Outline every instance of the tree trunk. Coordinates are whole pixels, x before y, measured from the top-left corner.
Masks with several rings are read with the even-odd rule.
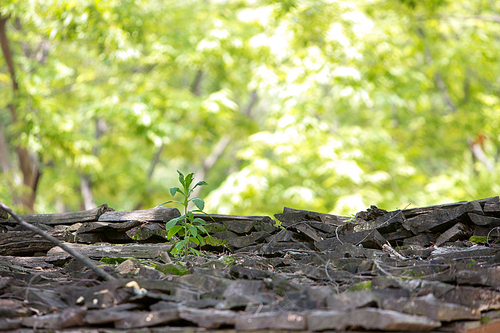
[[[23,177],[22,183],[28,188],[27,192],[23,194],[20,200],[30,213],[34,213],[34,205],[36,198],[36,191],[41,174],[36,164],[36,162],[31,159],[28,150],[20,145],[15,148],[19,163],[19,167],[21,170]],[[6,32],[6,23],[10,16],[0,16],[0,43],[7,68],[11,78],[14,101],[8,105],[11,115],[13,124],[19,121],[15,103],[14,102],[19,95],[19,88],[18,83],[16,80],[15,69],[12,52],[11,52]],[[14,202],[18,201],[18,198],[13,198]]]

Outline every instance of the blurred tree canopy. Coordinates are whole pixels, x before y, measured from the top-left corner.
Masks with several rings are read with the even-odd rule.
[[[210,183],[199,195],[206,198],[208,212],[255,215],[280,213],[284,206],[340,214],[353,213],[373,204],[389,210],[500,195],[500,3],[496,1],[404,0],[234,0],[183,1],[137,0],[4,0],[0,8],[0,40],[3,56],[0,61],[0,200],[24,212],[48,213],[84,209],[105,203],[118,210],[150,208],[170,198],[168,188],[176,183],[176,169],[195,173],[195,179]]]

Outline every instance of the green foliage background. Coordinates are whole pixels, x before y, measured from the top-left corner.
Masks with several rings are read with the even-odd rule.
[[[0,58],[0,123],[7,142],[10,162],[16,167],[16,145],[27,148],[42,174],[37,190],[36,211],[42,213],[83,209],[82,177],[89,180],[94,202],[122,210],[153,207],[169,197],[168,188],[177,181],[176,169],[195,173],[195,181],[204,179],[210,184],[198,195],[206,199],[206,212],[251,215],[280,213],[284,206],[340,214],[354,213],[373,204],[386,209],[412,207],[498,195],[500,191],[499,147],[500,143],[500,3],[495,1],[323,0],[242,1],[77,0],[5,0],[0,7],[1,16],[10,16],[6,28],[15,63],[19,94],[14,97],[4,58]],[[0,200],[13,205],[13,197],[27,191],[17,180],[20,171],[15,168],[0,174]],[[14,123],[7,109],[14,102],[20,122]],[[483,161],[472,154],[471,144],[484,151]]]

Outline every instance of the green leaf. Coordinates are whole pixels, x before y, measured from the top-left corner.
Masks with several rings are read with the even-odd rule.
[[[190,188],[190,186],[194,178],[194,173],[192,173],[188,174],[185,178],[185,183],[184,185],[187,192]]]
[[[198,233],[198,230],[196,226],[190,226],[189,229],[192,236],[196,237]]]
[[[201,226],[197,226],[198,230],[210,236],[208,232],[205,228],[206,227]]]
[[[167,201],[157,206],[157,207],[160,206],[165,205],[163,204],[173,203],[177,203],[183,205],[183,203],[179,201],[174,200],[170,200],[168,201]]]
[[[178,231],[182,229],[184,227],[180,226],[175,226],[173,227],[168,230],[167,239],[169,239],[170,240],[174,235],[178,233]]]
[[[205,204],[203,200],[199,198],[195,198],[191,199],[191,200],[200,211],[202,211],[204,208]]]
[[[185,188],[185,179],[183,174],[178,170],[177,171],[179,175],[179,181]]]
[[[189,237],[189,239],[190,241],[196,243],[194,244],[198,245],[200,244],[199,240],[195,237]]]
[[[197,256],[201,255],[200,254],[198,250],[193,248],[190,248],[189,251]]]
[[[203,219],[199,218],[195,218],[193,221],[193,223],[196,222],[202,225],[206,225],[206,223]]]
[[[183,214],[182,216],[172,219],[166,223],[165,228],[167,230],[169,230],[174,226],[180,221],[184,219],[185,217]]]
[[[187,242],[187,240],[183,240],[178,242],[177,242],[174,247],[176,249],[179,251],[182,251],[183,248]]]
[[[205,186],[209,184],[204,181],[199,181],[199,183],[198,181],[192,189],[193,190],[198,186]]]
[[[198,212],[207,216],[213,221],[215,222],[215,221],[210,214],[207,213],[201,210],[196,210],[196,212]]]
[[[198,234],[196,237],[200,240],[200,244],[203,245],[205,244],[205,242],[202,236]]]
[[[175,187],[171,187],[170,190],[171,195],[173,196],[178,192],[182,194],[185,194],[179,189],[181,188]]]

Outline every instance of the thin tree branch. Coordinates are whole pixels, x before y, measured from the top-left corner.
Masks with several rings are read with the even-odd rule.
[[[23,204],[28,208],[30,212],[34,212],[34,205],[36,198],[36,190],[40,176],[41,175],[35,163],[31,161],[28,150],[19,145],[16,147],[16,151],[19,161],[19,166],[23,175],[23,183],[31,189],[31,193],[26,194],[22,199]],[[10,16],[0,16],[0,44],[3,54],[11,79],[14,99],[14,103],[10,103],[8,106],[11,113],[13,123],[18,123],[18,118],[16,110],[15,101],[18,95],[19,88],[15,73],[15,68],[12,54],[6,32],[6,23]]]
[[[451,109],[454,113],[457,109],[455,104],[452,100],[445,83],[440,73],[436,70],[434,77],[436,85],[441,92],[446,103]],[[434,62],[430,51],[427,45],[425,45],[425,34],[422,28],[418,28],[418,32],[421,36],[424,41],[424,47],[425,57],[426,61],[430,64]]]
[[[5,26],[7,21],[11,16],[0,16],[0,42],[3,54],[6,62],[7,68],[11,77],[12,87],[14,91],[18,91],[18,84],[16,80],[15,72],[15,68],[12,55],[6,34],[6,30]]]
[[[225,136],[221,137],[214,147],[211,153],[205,159],[202,164],[202,169],[195,173],[194,178],[199,181],[204,179],[206,174],[208,170],[212,168],[223,153],[225,149],[230,142],[232,138],[228,135],[223,135]],[[202,188],[198,187],[193,190],[193,196],[197,196]]]
[[[57,246],[58,246],[81,262],[87,266],[104,279],[108,281],[115,280],[115,278],[94,264],[88,257],[81,253],[72,249],[62,242],[35,226],[26,222],[6,205],[0,201],[0,207],[7,212],[23,227],[40,235]]]
[[[454,19],[463,21],[464,20],[477,20],[491,22],[496,23],[500,23],[500,15],[466,15],[462,16],[444,15],[440,15],[441,20],[442,19]]]

